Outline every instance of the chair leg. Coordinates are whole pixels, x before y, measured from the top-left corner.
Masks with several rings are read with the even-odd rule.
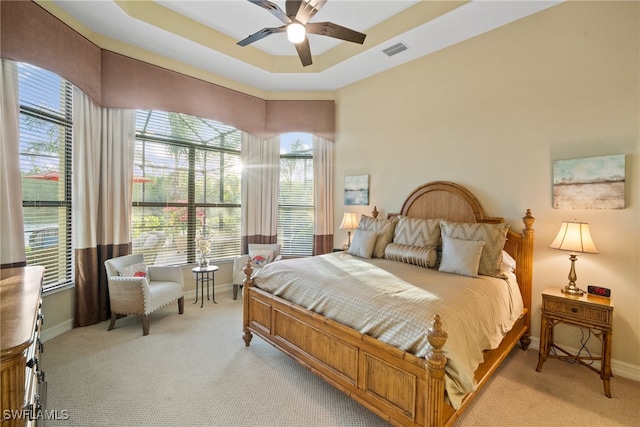
[[[178,304],[179,314],[183,314],[184,312],[184,297],[182,297],[178,299]]]
[[[116,313],[112,313],[111,317],[111,321],[109,326],[108,331],[113,330],[115,327],[115,323],[118,318],[118,316]]]
[[[147,314],[143,314],[142,316],[143,328],[143,335],[145,336],[149,334],[149,317]]]

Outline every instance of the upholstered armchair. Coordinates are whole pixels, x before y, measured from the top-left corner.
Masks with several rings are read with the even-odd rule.
[[[258,272],[260,268],[270,262],[279,260],[282,258],[280,254],[281,246],[280,244],[248,244],[248,254],[241,255],[234,259],[233,274],[233,300],[237,299],[238,290],[242,288],[245,277],[245,274],[243,270],[248,260],[251,258],[254,270],[254,274]]]
[[[134,254],[110,259],[104,262],[108,281],[111,313],[111,322],[108,330],[114,329],[116,320],[127,315],[141,315],[143,324],[143,335],[149,335],[149,314],[162,307],[177,300],[179,315],[184,313],[184,279],[180,268],[169,266],[145,266],[143,254]]]

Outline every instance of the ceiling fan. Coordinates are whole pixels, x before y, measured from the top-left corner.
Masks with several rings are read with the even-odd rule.
[[[263,29],[238,42],[239,46],[244,46],[276,33],[287,32],[288,38],[295,46],[303,66],[312,65],[312,60],[307,33],[322,35],[356,43],[363,44],[366,36],[365,34],[340,26],[331,22],[309,23],[312,17],[323,7],[327,0],[308,1],[300,0],[285,0],[286,13],[276,4],[267,0],[247,0],[268,10],[285,24],[280,27]]]

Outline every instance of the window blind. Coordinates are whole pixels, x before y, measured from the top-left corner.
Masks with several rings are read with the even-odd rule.
[[[24,63],[18,63],[20,114],[20,166],[22,178],[22,186],[26,256],[27,265],[41,265],[45,267],[44,288],[48,289],[72,283],[73,277],[71,222],[72,207],[71,200],[72,85],[52,72]]]
[[[294,133],[281,136],[280,176],[279,191],[278,232],[278,241],[281,245],[281,253],[285,255],[298,256],[308,256],[313,254],[314,212],[313,157],[311,134]]]
[[[203,233],[211,239],[211,252],[206,256],[211,259],[231,258],[240,254],[241,214],[240,204],[241,196],[241,134],[239,130],[213,121],[179,113],[144,110],[138,110],[137,115],[134,167],[132,235],[133,253],[144,253],[146,263],[163,265],[191,263],[195,261],[197,253],[194,241],[197,233]]]

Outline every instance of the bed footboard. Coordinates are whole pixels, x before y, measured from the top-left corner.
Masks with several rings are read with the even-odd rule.
[[[446,359],[441,350],[448,336],[442,328],[439,316],[435,316],[431,328],[426,332],[432,348],[426,360],[392,347],[347,327],[254,287],[251,278],[253,271],[249,262],[245,268],[244,295],[243,339],[248,347],[254,333],[287,354],[319,376],[392,424],[415,426],[442,426],[450,419],[454,411],[445,400],[444,381],[444,371]]]

